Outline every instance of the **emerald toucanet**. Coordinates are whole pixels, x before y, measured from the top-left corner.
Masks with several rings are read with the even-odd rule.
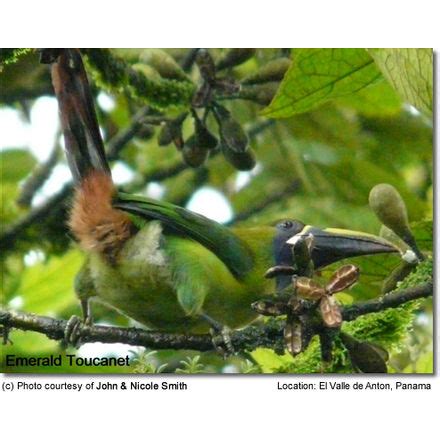
[[[52,79],[58,101],[67,157],[75,185],[75,193],[69,221],[69,227],[88,257],[76,280],[75,287],[87,316],[89,298],[95,297],[133,319],[149,327],[167,331],[206,331],[213,321],[234,328],[243,327],[258,317],[250,305],[260,297],[275,293],[275,280],[263,277],[267,269],[275,264],[294,265],[291,247],[286,241],[297,235],[313,233],[314,237],[313,260],[316,267],[321,267],[347,257],[397,251],[389,243],[373,235],[343,230],[321,230],[294,220],[283,221],[274,226],[240,227],[230,228],[180,207],[164,202],[118,192],[112,182],[111,173],[106,159],[87,79],[79,51],[72,49],[60,50],[52,66]]]

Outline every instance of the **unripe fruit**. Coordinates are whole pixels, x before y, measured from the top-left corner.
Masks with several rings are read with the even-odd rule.
[[[147,64],[155,69],[159,73],[161,77],[167,79],[184,80],[188,80],[188,77],[172,56],[165,52],[159,49],[147,49],[141,53],[140,59],[142,62]]]
[[[217,70],[221,70],[239,65],[246,61],[254,55],[257,49],[239,48],[234,48],[236,49],[231,49],[226,52],[219,60],[216,65]]]
[[[242,153],[246,151],[248,147],[248,138],[240,123],[233,119],[229,111],[227,111],[224,107],[218,106],[215,109],[215,114],[219,127],[220,134],[222,143],[228,146],[228,148],[235,152]]]
[[[216,148],[218,141],[216,137],[211,133],[203,122],[194,112],[193,115],[195,122],[195,135],[199,146],[210,150]]]
[[[208,150],[202,146],[198,145],[196,137],[193,135],[186,141],[182,149],[182,155],[183,159],[188,166],[195,168],[199,167],[204,164],[208,156]]]
[[[383,183],[377,185],[370,191],[369,202],[371,208],[382,223],[398,235],[406,243],[410,246],[420,260],[424,260],[424,257],[419,250],[409,227],[408,216],[406,206],[400,194],[392,185]]]
[[[371,208],[382,223],[393,231],[399,236],[403,238],[410,234],[407,211],[406,206],[401,196],[395,188],[391,185],[385,183],[376,185],[370,192],[369,199],[369,203]]]
[[[272,81],[278,82],[282,80],[286,72],[290,66],[292,61],[288,58],[278,58],[270,61],[261,67],[254,73],[246,77],[242,80],[242,84],[246,85],[266,83]]]
[[[165,146],[173,142],[175,143],[176,147],[180,150],[183,146],[182,129],[182,125],[184,121],[187,116],[187,113],[183,113],[176,118],[172,120],[165,123],[162,127],[158,137],[158,142],[159,146]]]
[[[237,169],[241,171],[247,171],[252,169],[256,164],[256,160],[255,155],[252,149],[248,148],[245,152],[237,152],[231,149],[225,144],[221,142],[221,149],[224,156],[229,163]]]
[[[263,84],[243,85],[240,91],[240,98],[245,99],[252,101],[261,105],[269,105],[273,99],[279,87],[280,82],[268,82]]]

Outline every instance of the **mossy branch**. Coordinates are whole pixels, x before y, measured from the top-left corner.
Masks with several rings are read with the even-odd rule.
[[[125,328],[95,325],[91,326],[80,324],[79,333],[82,342],[122,343],[137,346],[142,346],[151,349],[187,349],[201,351],[213,351],[212,338],[210,334],[188,335],[143,330],[139,328]],[[282,321],[273,319],[260,326],[250,326],[242,330],[233,331],[231,335],[231,341],[237,352],[251,351],[261,347],[270,348],[279,353],[284,350],[283,327]],[[357,317],[367,314],[397,307],[410,301],[431,296],[433,291],[433,282],[429,282],[389,294],[374,300],[362,302],[341,308],[344,321],[354,321]],[[64,337],[67,321],[33,314],[13,311],[0,310],[0,324],[5,334],[4,340],[8,341],[8,334],[11,329],[18,329],[37,332],[45,335],[51,339],[62,341]]]
[[[88,64],[95,76],[95,80],[105,89],[118,92],[122,90],[126,90],[136,99],[158,111],[173,109],[180,109],[188,107],[190,103],[196,87],[188,80],[179,81],[172,79],[164,79],[150,78],[138,70],[133,69],[130,65],[121,58],[114,54],[108,49],[82,49],[82,53],[86,55]]]

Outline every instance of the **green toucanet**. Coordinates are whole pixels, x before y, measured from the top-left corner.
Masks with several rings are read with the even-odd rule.
[[[394,247],[381,238],[362,233],[340,230],[321,230],[293,220],[284,221],[275,226],[239,227],[229,228],[202,216],[169,203],[118,192],[112,182],[111,173],[106,159],[87,79],[79,51],[72,49],[61,50],[52,67],[52,79],[59,105],[67,158],[75,182],[75,193],[68,225],[88,257],[76,279],[75,288],[87,314],[89,298],[95,297],[133,319],[151,328],[174,332],[207,331],[212,321],[233,328],[243,327],[253,321],[257,316],[250,306],[256,299],[275,293],[275,281],[264,277],[265,271],[275,264],[293,264],[291,246],[285,242],[297,235],[313,233],[315,245],[311,256],[317,268],[348,257],[385,252],[397,252]]]

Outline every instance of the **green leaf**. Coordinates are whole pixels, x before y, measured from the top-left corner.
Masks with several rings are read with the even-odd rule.
[[[434,373],[433,366],[433,352],[427,352],[420,357],[414,365],[409,365],[405,368],[403,372],[406,373],[430,374]]]
[[[308,111],[330,100],[349,95],[358,91],[373,83],[380,78],[380,73],[370,55],[363,49],[299,49],[294,52],[294,60],[286,74],[274,99],[268,107],[261,114],[274,118],[285,118],[294,114]]]
[[[373,85],[367,87],[347,97],[342,98],[336,101],[344,106],[348,106],[356,110],[361,114],[368,117],[388,117],[398,115],[402,108],[402,101],[396,91],[385,81],[381,81]]]
[[[287,369],[291,362],[292,358],[290,354],[281,355],[277,355],[273,350],[264,348],[259,348],[252,352],[252,358],[256,361],[260,368],[263,373],[274,373],[274,372]]]
[[[72,250],[61,257],[51,257],[47,262],[35,264],[24,271],[18,294],[23,300],[23,310],[39,314],[60,316],[65,309],[73,305],[77,302],[73,289],[73,284],[74,278],[80,267],[83,261],[83,257],[80,252],[76,250]]]
[[[433,53],[432,49],[370,49],[369,52],[374,59],[377,65],[385,77],[405,101],[411,104],[421,111],[428,114],[432,114],[433,100]]]
[[[36,160],[29,151],[20,149],[9,149],[1,152],[0,155],[0,180],[2,184],[6,182],[17,182],[26,176],[36,164]]]
[[[16,62],[23,55],[24,55],[30,51],[32,50],[28,48],[1,48],[0,51],[0,72],[1,72],[4,65],[12,64]]]

